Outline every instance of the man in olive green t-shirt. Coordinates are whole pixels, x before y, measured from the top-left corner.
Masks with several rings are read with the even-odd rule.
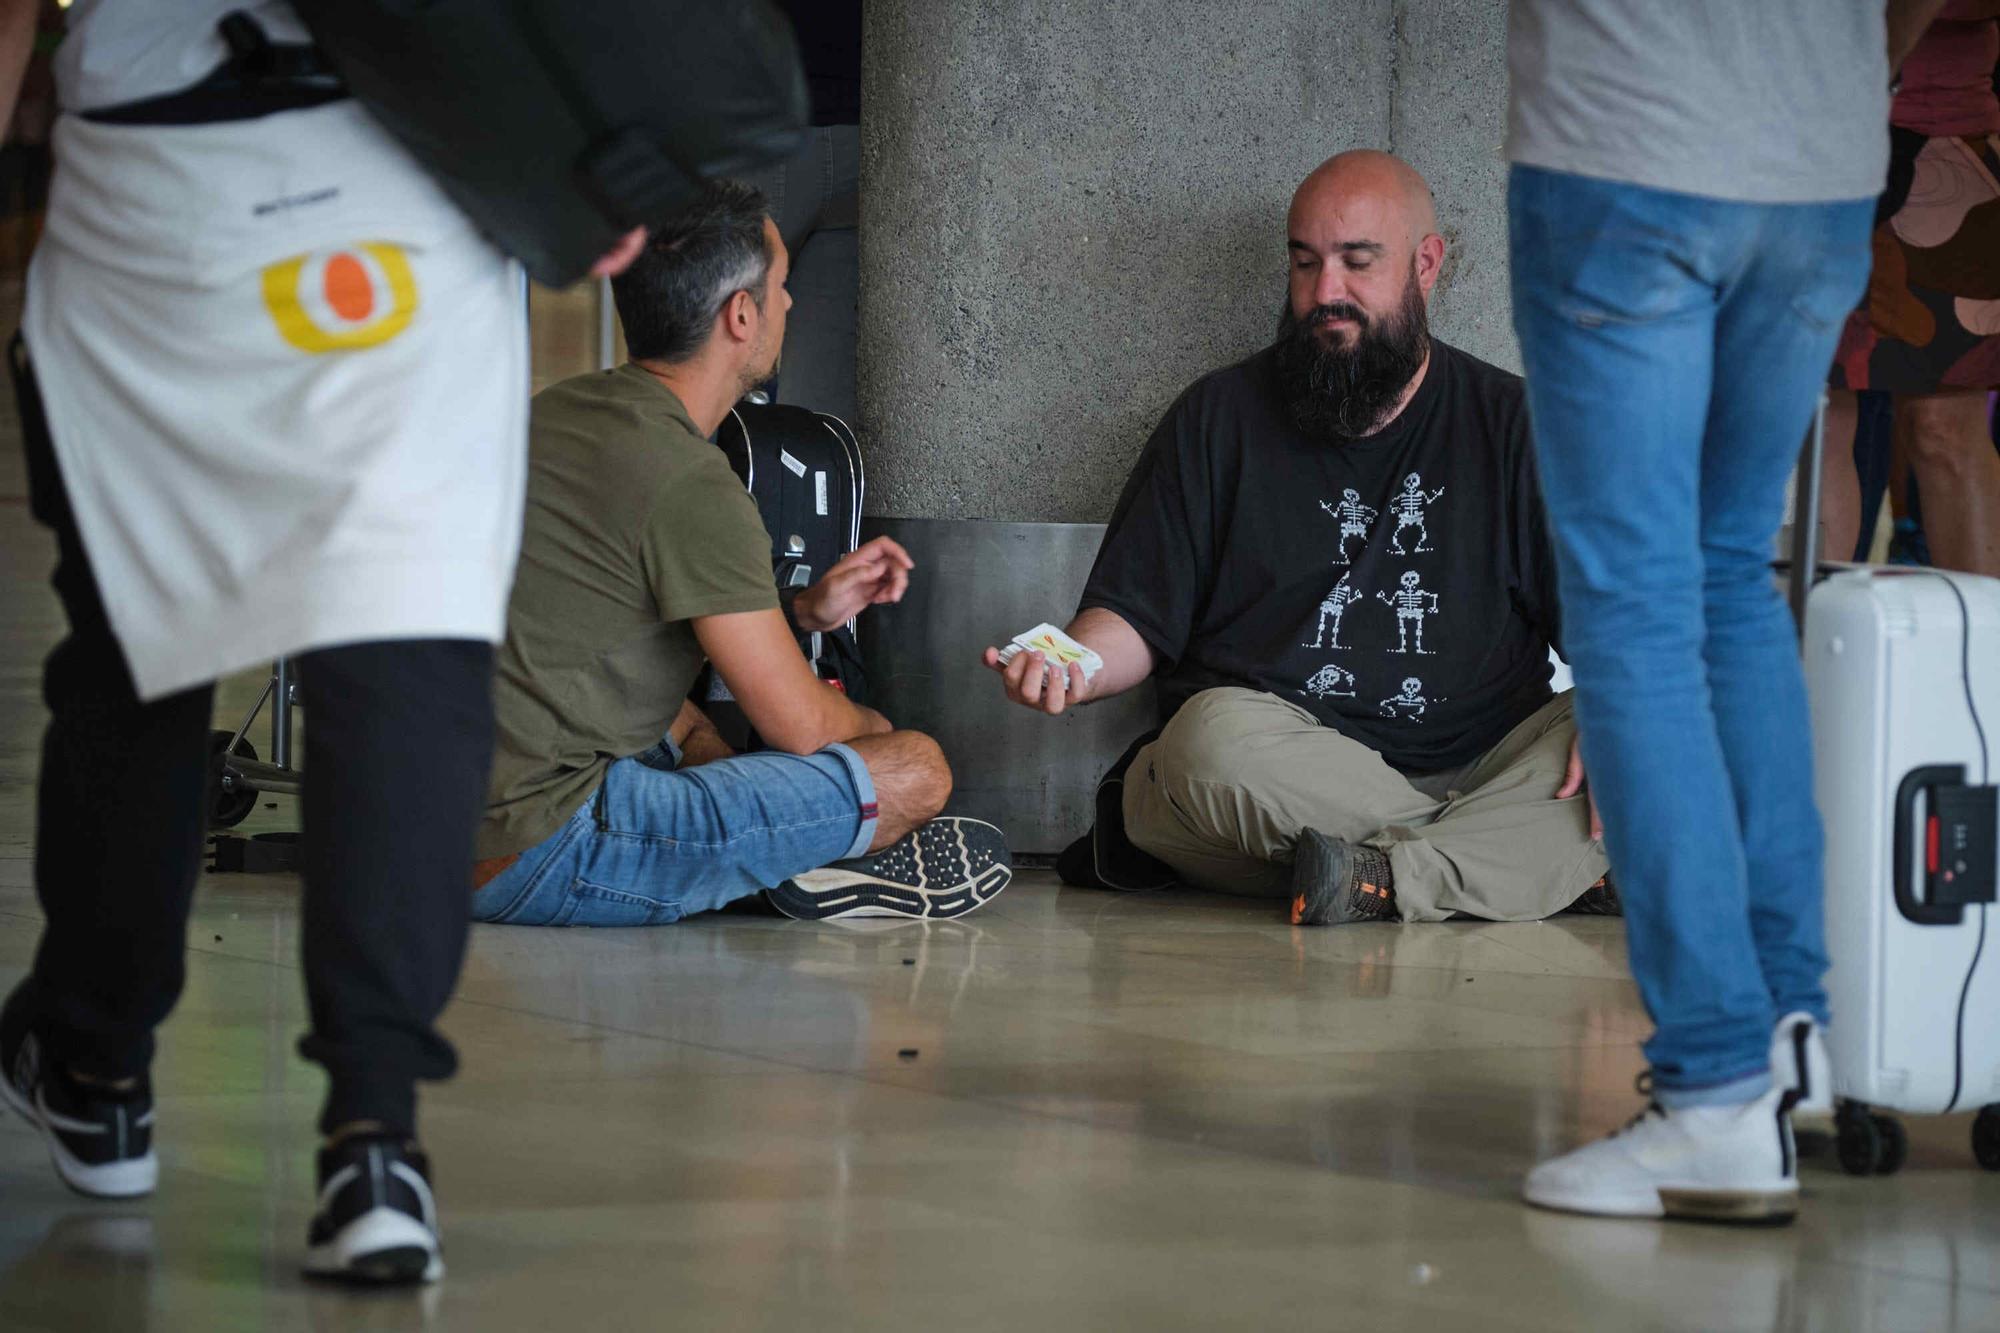
[[[781,911],[798,916],[955,916],[989,901],[1012,875],[1003,837],[990,824],[940,816],[952,779],[942,753],[929,737],[902,730],[818,680],[796,645],[795,630],[825,631],[905,592],[913,562],[888,538],[868,542],[782,608],[759,511],[709,437],[738,398],[773,374],[785,327],[787,254],[756,190],[721,181],[665,227],[613,287],[632,362],[554,385],[534,399],[524,541],[496,677],[497,748],[475,874],[474,917],[513,924],[658,925],[765,890]],[[771,750],[736,756],[687,698],[699,671],[710,662]]]

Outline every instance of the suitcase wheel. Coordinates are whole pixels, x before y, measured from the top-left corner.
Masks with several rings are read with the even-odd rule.
[[[231,752],[230,745],[235,733],[214,729],[209,736],[210,771],[208,797],[209,828],[231,828],[242,822],[257,806],[258,792],[234,781],[226,787],[222,770],[226,750],[238,757],[254,760],[258,758],[256,750],[247,739],[238,741]]]
[[[1872,1112],[1858,1103],[1844,1102],[1837,1112],[1836,1154],[1842,1169],[1854,1176],[1890,1175],[1900,1170],[1907,1160],[1908,1146],[1907,1135],[1900,1121],[1888,1115]]]
[[[1875,1169],[1875,1174],[1885,1176],[1894,1174],[1901,1170],[1908,1158],[1908,1137],[1901,1121],[1888,1115],[1876,1114],[1870,1118],[1880,1137],[1881,1151]]]
[[[1975,1156],[1980,1166],[1989,1171],[2000,1171],[2000,1104],[1984,1107],[1975,1118],[1972,1129],[1972,1139]]]

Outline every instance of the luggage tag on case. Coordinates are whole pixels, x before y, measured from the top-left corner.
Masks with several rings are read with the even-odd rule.
[[[1043,623],[1015,636],[998,654],[999,663],[1004,667],[1023,652],[1038,651],[1045,656],[1045,678],[1050,670],[1065,671],[1070,664],[1080,665],[1086,683],[1103,667],[1102,657],[1051,624]]]

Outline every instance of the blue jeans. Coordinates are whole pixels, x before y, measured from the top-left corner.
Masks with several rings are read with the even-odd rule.
[[[741,755],[683,771],[671,740],[652,750],[611,764],[597,792],[565,824],[473,894],[472,916],[479,921],[527,925],[616,926],[664,924],[741,899],[799,873],[867,852],[876,830],[876,796],[866,765],[854,750],[837,744],[809,757],[770,752]]]
[[[1770,568],[1788,473],[1801,450],[1844,318],[1860,298],[1868,270],[1872,199],[1802,206],[1735,203],[1514,166],[1509,187],[1513,306],[1560,582],[1566,657],[1573,669],[1582,752],[1625,907],[1630,965],[1657,1032],[1645,1047],[1658,1096],[1669,1106],[1749,1100],[1769,1087],[1769,1046],[1776,1017],[1800,1009],[1825,1020],[1821,826],[1812,800],[1809,722],[1794,629]]]

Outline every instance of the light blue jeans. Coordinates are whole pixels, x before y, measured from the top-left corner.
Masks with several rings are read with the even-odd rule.
[[[1630,965],[1657,1032],[1645,1047],[1658,1097],[1668,1106],[1748,1101],[1769,1087],[1769,1048],[1776,1017],[1800,1009],[1825,1020],[1821,826],[1813,803],[1809,721],[1793,625],[1770,568],[1788,473],[1801,450],[1844,318],[1861,295],[1868,271],[1873,199],[1799,206],[1734,203],[1516,166],[1509,184],[1513,308],[1560,580],[1566,657],[1573,669],[1582,752],[1625,907]]]
[[[671,740],[649,751],[611,764],[599,789],[564,825],[473,894],[472,916],[479,921],[522,925],[617,926],[666,924],[756,893],[796,874],[866,853],[876,832],[876,794],[865,763],[853,749],[837,744],[809,757],[762,751],[683,770]]]

